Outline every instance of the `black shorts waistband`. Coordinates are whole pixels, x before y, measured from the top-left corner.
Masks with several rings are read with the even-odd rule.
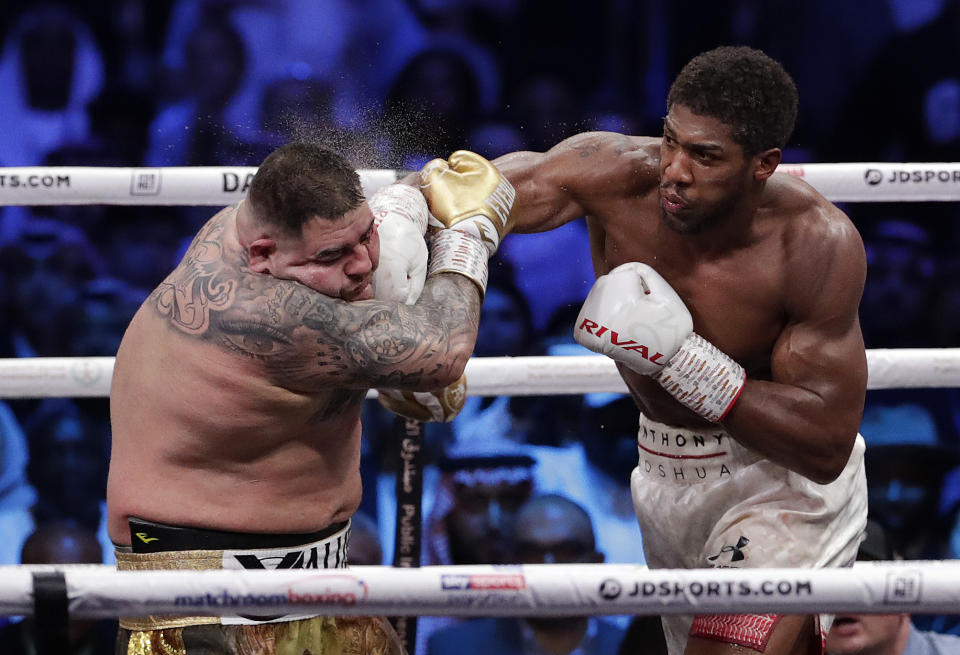
[[[171,525],[149,521],[135,517],[128,518],[133,553],[148,553],[185,550],[221,550],[264,549],[294,547],[323,540],[339,532],[348,526],[349,520],[331,525],[313,533],[251,533],[224,531]]]

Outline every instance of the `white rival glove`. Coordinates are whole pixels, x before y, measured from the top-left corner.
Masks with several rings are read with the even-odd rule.
[[[428,202],[431,214],[431,226],[438,229],[433,235],[430,248],[431,252],[428,275],[445,272],[455,272],[470,278],[485,293],[487,278],[487,259],[495,253],[502,238],[511,228],[510,214],[516,194],[510,182],[485,158],[470,151],[460,150],[452,154],[448,160],[435,159],[427,163],[420,173],[420,187]]]
[[[630,262],[617,267],[597,280],[583,304],[574,329],[574,340],[589,349],[608,356],[640,374],[652,376],[676,399],[711,422],[717,422],[727,414],[739,396],[745,382],[745,371],[739,364],[693,331],[693,323],[688,309],[672,287],[652,268],[642,263]]]
[[[426,201],[418,189],[405,185],[395,184],[380,188],[368,201],[380,237],[380,263],[373,276],[375,299],[412,304],[420,297],[425,281],[428,258],[427,244],[424,238],[429,214]],[[391,389],[378,389],[378,401],[395,414],[421,421],[448,422],[462,410],[466,395],[465,375],[458,380],[447,387],[428,392],[416,392]]]
[[[496,250],[502,237],[506,233],[515,192],[510,184],[489,161],[469,151],[457,151],[446,161],[438,159],[429,162],[420,173],[421,190],[429,206],[437,230],[431,238],[428,274],[454,272],[468,277],[480,288],[481,294],[485,292],[487,277],[487,260]],[[387,389],[378,390],[378,401],[393,412],[416,420],[446,422],[452,420],[462,409],[466,395],[466,380],[463,374],[457,381],[441,389],[429,392],[416,392]],[[383,263],[384,238],[381,234],[381,267]],[[381,298],[375,279],[374,285],[376,298]],[[418,296],[423,286],[421,282],[414,298]],[[388,285],[395,288],[399,285],[395,280]]]
[[[427,271],[428,251],[424,236],[427,226],[429,213],[425,198],[417,189],[407,185],[395,184],[379,188],[368,201],[379,236],[380,246],[380,262],[373,276],[374,298],[410,304],[417,300],[423,288]]]

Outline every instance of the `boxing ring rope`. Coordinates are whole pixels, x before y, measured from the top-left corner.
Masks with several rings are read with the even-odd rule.
[[[522,395],[551,395],[597,393],[628,393],[627,387],[618,373],[613,360],[599,355],[576,356],[483,357],[469,359],[466,368],[468,396]],[[79,397],[108,397],[114,357],[0,358],[0,398]],[[927,349],[873,349],[867,351],[868,389],[960,387],[960,348],[931,348]]]
[[[57,577],[65,590],[71,618],[87,618],[155,614],[227,614],[326,613],[336,615],[566,616],[604,614],[729,613],[733,605],[743,612],[809,613],[826,611],[960,613],[960,561],[859,563],[848,569],[658,569],[616,564],[571,565],[382,567],[362,566],[331,570],[235,571],[117,571],[107,566],[0,566],[0,615],[31,615],[37,605],[35,584],[37,576]],[[256,167],[99,168],[93,167],[0,167],[0,205],[230,205],[244,197]],[[777,170],[802,178],[833,202],[915,202],[960,200],[960,163],[852,163],[848,164],[784,164]],[[612,361],[600,356],[560,357],[475,358],[467,364],[468,395],[545,395],[627,391]],[[113,357],[0,359],[0,398],[55,397],[108,397]],[[960,348],[868,350],[868,388],[960,387]],[[359,171],[365,194],[398,180],[406,171],[364,169]]]
[[[0,167],[0,205],[88,205],[95,204],[112,205],[225,206],[236,202],[244,196],[257,167],[165,167],[161,168],[99,167]],[[360,169],[359,173],[364,192],[368,195],[381,186],[393,183],[406,172],[386,169]]]
[[[165,167],[161,168],[121,167],[0,167],[0,205],[76,205],[97,204],[120,205],[229,205],[243,198],[257,167]],[[893,202],[960,201],[960,163],[799,163],[780,165],[777,171],[803,178],[828,199],[835,202]],[[368,195],[377,188],[395,181],[406,172],[386,169],[361,169],[359,173],[364,191]]]
[[[373,566],[311,570],[115,571],[111,567],[94,565],[0,567],[0,615],[30,615],[33,611],[32,575],[40,571],[64,576],[71,617],[84,618],[172,614],[189,615],[229,615],[324,614],[337,615],[554,616],[649,614],[730,613],[734,601],[738,611],[764,613],[855,612],[859,613],[960,612],[960,562],[859,562],[851,569],[655,569],[623,564],[540,564],[516,566],[431,566],[414,569]]]

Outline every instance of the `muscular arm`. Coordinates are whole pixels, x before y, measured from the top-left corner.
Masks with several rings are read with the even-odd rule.
[[[476,284],[460,274],[441,274],[429,278],[416,305],[408,305],[376,300],[348,302],[326,296],[296,282],[250,272],[239,250],[222,247],[225,212],[203,227],[178,268],[154,291],[150,300],[158,314],[179,332],[258,363],[279,386],[307,392],[329,387],[362,389],[380,387],[428,391],[451,383],[460,377],[475,343],[481,300]]]
[[[284,291],[283,306],[288,318],[289,350],[269,363],[268,367],[281,381],[310,388],[331,384],[358,388],[381,387],[426,391],[447,385],[459,378],[473,350],[480,313],[480,295],[475,284],[461,275],[436,275],[428,280],[416,304],[409,305],[373,300],[351,303],[326,297],[303,287]]]
[[[771,459],[817,482],[826,483],[836,478],[847,463],[862,417],[867,377],[866,357],[858,317],[858,307],[866,275],[866,265],[862,241],[853,226],[841,215],[842,220],[832,222],[828,233],[810,235],[801,243],[787,245],[790,258],[787,274],[789,323],[776,341],[772,355],[772,381],[748,380],[739,399],[722,423],[738,441],[762,453]]]
[[[517,152],[502,156],[493,162],[515,187],[517,194],[512,213],[515,223],[512,231],[522,233],[547,231],[589,213],[591,201],[595,197],[622,194],[640,187],[656,184],[656,172],[645,151],[640,148],[642,141],[619,134],[602,132],[588,132],[568,138],[544,153],[528,152]]]
[[[439,275],[429,278],[417,303],[410,305],[375,300],[348,302],[327,297],[297,283],[287,281],[267,285],[257,294],[244,299],[218,322],[224,342],[246,356],[262,360],[267,370],[283,386],[308,390],[334,385],[346,388],[388,387],[397,389],[428,390],[444,386],[459,378],[472,351],[476,336],[481,299],[475,284],[461,275]],[[244,325],[234,317],[245,306],[248,320]],[[271,307],[268,324],[264,320],[263,306]]]

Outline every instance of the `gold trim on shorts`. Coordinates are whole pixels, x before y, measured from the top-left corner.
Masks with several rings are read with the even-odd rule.
[[[303,655],[306,651],[318,655],[406,655],[397,633],[383,617],[344,616],[338,617],[318,616],[289,622],[216,626],[208,625],[129,633],[125,644],[121,641],[118,655],[191,655],[191,646],[198,652],[229,653],[233,655]]]
[[[350,528],[349,520],[339,530],[316,541],[295,545],[257,549],[213,549],[175,550],[145,553],[134,553],[130,547],[115,547],[118,571],[178,570],[205,570],[244,569],[249,567],[241,561],[235,562],[241,558],[251,557],[262,565],[261,556],[270,559],[279,554],[284,558],[294,557],[287,565],[294,568],[326,568],[332,555],[337,568],[346,567]],[[121,628],[136,631],[145,631],[224,623],[221,616],[161,616],[151,615],[137,617],[121,616],[118,621]],[[292,621],[297,619],[291,617],[282,621]]]
[[[170,551],[155,553],[133,553],[116,548],[115,553],[118,571],[169,570],[218,570],[222,568],[223,550]],[[143,617],[119,617],[119,627],[138,632],[186,627],[191,625],[220,624],[220,616],[163,616],[150,615]],[[165,653],[169,651],[158,650],[157,653]],[[155,652],[149,650],[137,652]],[[171,655],[177,651],[172,650]]]

